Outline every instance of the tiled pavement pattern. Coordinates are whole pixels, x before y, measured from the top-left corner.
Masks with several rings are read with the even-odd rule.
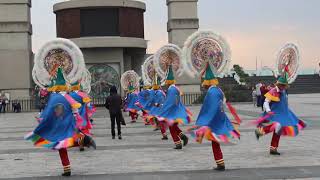
[[[141,121],[135,124],[129,124],[123,128],[123,140],[111,140],[110,133],[110,121],[105,109],[99,109],[95,117],[95,125],[94,134],[98,147],[97,151],[89,150],[80,153],[76,148],[69,152],[74,176],[68,179],[111,179],[118,180],[137,179],[141,180],[180,179],[249,179],[320,179],[320,173],[320,99],[320,94],[311,94],[307,95],[292,95],[289,100],[293,110],[303,119],[308,122],[309,127],[296,138],[281,138],[279,151],[283,154],[279,157],[272,157],[267,154],[271,136],[264,137],[258,142],[255,138],[253,132],[254,128],[245,125],[241,127],[242,134],[240,142],[235,145],[223,145],[223,150],[228,171],[221,173],[212,171],[214,165],[211,148],[207,142],[200,145],[192,142],[181,151],[173,150],[173,143],[170,138],[169,141],[161,141],[160,132],[153,132],[152,127],[145,127]],[[33,147],[31,143],[23,140],[23,136],[34,128],[37,123],[34,119],[35,113],[22,113],[20,114],[0,114],[0,178],[35,179],[66,179],[59,176],[62,170],[58,153],[54,151]],[[261,111],[250,104],[233,104],[238,110],[245,124],[250,120],[255,119]],[[191,109],[196,117],[200,107],[194,105]],[[127,122],[130,119],[126,116]]]

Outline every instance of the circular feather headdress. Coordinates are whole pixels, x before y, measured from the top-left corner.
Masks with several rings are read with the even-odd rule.
[[[287,81],[288,84],[290,84],[294,82],[297,76],[299,71],[300,61],[300,55],[299,51],[298,46],[292,43],[288,43],[279,50],[281,51],[278,52],[276,64],[276,69],[279,77],[282,78]]]
[[[172,70],[175,75],[180,76],[182,75],[184,68],[182,61],[181,49],[176,45],[172,44],[167,44],[159,49],[154,56],[154,60],[153,60],[155,67],[156,71],[161,78],[164,79],[165,79],[167,74],[168,74],[169,67],[172,67]]]
[[[34,65],[32,73],[32,76],[35,83],[42,88],[48,87],[52,84],[52,80],[55,74],[55,71],[59,68],[62,70],[64,78],[69,84],[75,83],[82,79],[84,75],[83,72],[86,70],[83,55],[81,51],[76,44],[69,40],[61,38],[57,38],[44,44],[39,50],[36,55],[34,59]]]
[[[129,71],[124,72],[121,77],[121,85],[123,89],[127,91],[130,90],[128,91],[133,91],[134,89],[138,89],[140,86],[140,78],[138,74],[134,71],[133,70],[129,70]]]
[[[191,35],[186,41],[184,45],[183,52],[182,51],[184,61],[184,65],[189,75],[193,76],[199,76],[205,71],[208,66],[212,68],[213,72],[216,76],[220,75],[224,75],[228,70],[229,65],[231,61],[231,51],[229,46],[226,40],[221,36],[213,32],[209,31],[198,31]]]
[[[153,55],[149,57],[148,57],[143,64],[141,70],[142,68],[142,78],[145,86],[152,86],[154,82],[156,79],[154,78],[160,78],[161,85],[163,83],[164,79],[163,77],[166,75],[162,74],[160,73],[162,72],[157,72],[155,66],[154,60],[154,56]]]

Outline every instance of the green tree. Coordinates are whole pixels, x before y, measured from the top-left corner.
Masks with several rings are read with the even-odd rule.
[[[243,69],[240,65],[236,64],[234,66],[233,64],[233,69],[237,74],[240,78],[240,82],[246,82],[247,77],[249,77],[249,75],[245,73]]]

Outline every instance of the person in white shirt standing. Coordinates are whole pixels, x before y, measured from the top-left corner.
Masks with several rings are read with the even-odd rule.
[[[256,89],[257,103],[257,107],[261,107],[262,106],[261,97],[261,90],[260,89],[262,86],[261,80],[260,79],[258,84],[256,84]]]
[[[252,101],[255,108],[257,104],[257,99],[256,88],[254,87],[252,87]]]

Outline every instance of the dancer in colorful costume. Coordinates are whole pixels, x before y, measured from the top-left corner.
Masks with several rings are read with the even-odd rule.
[[[159,121],[157,117],[166,98],[166,94],[165,93],[161,88],[161,82],[160,77],[156,74],[155,73],[153,84],[153,98],[151,102],[151,110],[150,110],[148,118],[151,123],[156,126],[156,130],[160,129],[162,136],[162,140],[168,140],[167,133],[166,134],[167,125],[168,124],[163,121]]]
[[[154,97],[154,93],[152,89],[152,79],[151,81],[150,77],[154,76],[155,72],[153,61],[153,57],[155,56],[151,56],[147,58],[141,67],[142,73],[142,78],[144,86],[144,90],[142,90],[139,94],[139,101],[137,105],[140,107],[143,113],[143,118],[146,125],[150,125],[151,123],[148,117],[151,109],[153,107],[151,102],[152,102]]]
[[[289,136],[293,137],[298,135],[300,131],[306,127],[306,123],[298,118],[290,109],[288,104],[288,100],[287,89],[289,84],[293,82],[297,76],[299,65],[300,58],[298,49],[296,45],[292,44],[286,44],[280,51],[278,55],[277,64],[278,71],[280,74],[275,85],[277,86],[270,90],[265,96],[264,109],[265,111],[259,119],[255,123],[257,124],[257,128],[255,132],[257,139],[264,135],[269,133],[273,133],[270,149],[270,155],[281,155],[278,151],[279,142],[281,136]]]
[[[172,137],[175,144],[175,149],[182,149],[182,145],[181,140],[182,140],[184,146],[188,144],[188,137],[182,133],[182,130],[178,126],[178,124],[189,124],[191,121],[192,113],[185,107],[181,101],[181,92],[175,84],[174,72],[181,77],[183,69],[183,65],[181,61],[181,50],[177,45],[169,44],[164,46],[158,50],[155,56],[155,63],[158,74],[166,74],[166,78],[165,83],[168,89],[167,91],[166,98],[161,108],[158,113],[158,121],[165,121],[169,126],[170,133]]]
[[[205,98],[196,122],[194,126],[188,130],[196,140],[197,142],[202,143],[203,138],[205,138],[209,141],[211,141],[213,153],[217,166],[214,170],[225,171],[225,165],[220,145],[220,143],[229,143],[231,138],[240,138],[240,134],[237,128],[241,122],[235,111],[229,103],[227,103],[223,92],[218,86],[219,82],[216,75],[223,74],[228,70],[228,66],[230,62],[230,50],[228,44],[221,36],[209,31],[198,31],[190,36],[185,43],[183,53],[185,60],[185,66],[187,70],[192,77],[197,76],[203,80],[202,85],[207,91]],[[232,122],[225,113],[225,109],[230,111],[234,116],[236,121]],[[212,70],[212,66],[214,69],[215,75]],[[227,104],[227,108],[224,108],[225,104]]]
[[[131,123],[135,123],[138,118],[138,111],[140,111],[142,109],[137,105],[138,101],[138,94],[137,89],[139,88],[140,84],[140,78],[137,73],[132,70],[128,71],[126,71],[121,77],[121,83],[122,87],[126,92],[127,90],[127,95],[126,99],[127,103],[126,107],[126,111],[128,111],[131,118]]]
[[[71,89],[70,96],[75,100],[81,104],[81,106],[79,109],[79,113],[83,119],[82,123],[80,127],[81,132],[88,136],[92,136],[91,130],[92,128],[92,117],[96,110],[92,103],[91,104],[91,99],[88,94],[89,94],[91,89],[90,84],[90,83],[81,83],[77,82],[71,85]],[[80,151],[84,151],[84,148],[81,144],[80,147],[79,145]],[[86,87],[88,88],[83,88],[83,85],[90,85]],[[86,74],[91,77],[91,75],[88,71]],[[79,81],[84,82],[84,80]],[[90,80],[91,82],[91,78],[89,78]]]
[[[74,43],[69,40],[59,38],[49,42],[42,47],[35,58],[34,66],[32,74],[36,84],[42,88],[49,87],[47,88],[50,93],[48,103],[44,110],[40,115],[39,124],[34,131],[25,136],[25,139],[33,142],[35,146],[58,150],[64,170],[63,176],[71,176],[71,168],[67,150],[69,148],[80,146],[92,147],[97,148],[92,138],[81,131],[82,123],[84,121],[79,113],[79,109],[82,105],[72,98],[69,93],[70,87],[67,82],[73,83],[77,81],[81,78],[81,73],[85,70],[85,66],[82,54],[80,50]]]
[[[145,125],[150,125],[150,123],[147,118],[151,107],[149,104],[152,99],[151,94],[152,96],[151,90],[151,86],[147,85],[144,85],[143,90],[138,93],[138,102],[136,102],[136,104],[141,110],[142,111],[142,115]]]

